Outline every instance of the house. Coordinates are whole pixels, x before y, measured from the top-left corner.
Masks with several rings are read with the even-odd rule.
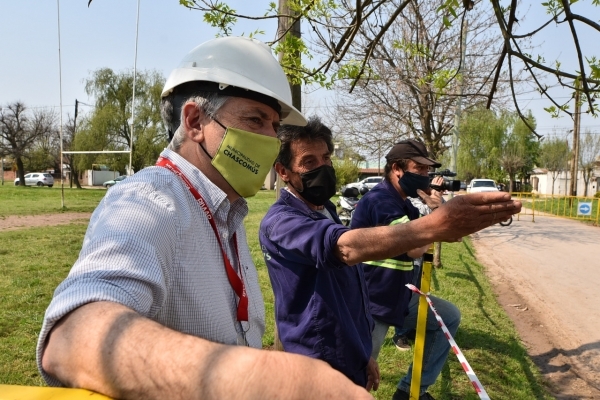
[[[532,192],[535,193],[549,195],[567,195],[570,188],[570,184],[571,176],[570,171],[553,171],[543,168],[535,168],[530,175],[530,180],[532,187]],[[591,197],[600,190],[600,167],[597,167],[590,178],[587,189],[587,196]],[[584,196],[585,190],[585,183],[582,170],[578,170],[576,177],[576,192],[577,196]]]

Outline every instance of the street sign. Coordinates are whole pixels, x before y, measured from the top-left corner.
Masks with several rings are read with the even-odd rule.
[[[591,216],[592,210],[592,202],[587,202],[579,201],[578,204],[578,210],[577,215],[587,216]]]

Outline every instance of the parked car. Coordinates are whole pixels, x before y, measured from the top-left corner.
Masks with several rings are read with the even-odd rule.
[[[360,190],[361,188],[365,187],[370,190],[371,189],[383,180],[383,176],[376,176],[374,177],[369,177],[357,182],[350,183],[346,185],[346,188],[349,188],[354,187]]]
[[[494,192],[498,191],[497,185],[495,181],[490,179],[473,179],[467,187],[467,193]]]
[[[24,176],[26,186],[45,186],[52,187],[54,183],[54,179],[51,174],[42,172],[36,173],[29,173]],[[15,187],[20,184],[20,178],[16,178],[14,182]]]
[[[108,189],[109,188],[120,182],[126,178],[128,177],[125,175],[121,175],[123,176],[119,176],[112,180],[107,181],[102,184],[102,186]]]

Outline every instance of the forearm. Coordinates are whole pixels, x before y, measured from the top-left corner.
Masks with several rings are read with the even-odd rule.
[[[120,399],[216,399],[239,398],[242,393],[245,399],[361,398],[370,398],[367,393],[324,362],[293,354],[260,350],[239,346],[226,346],[171,330],[152,321],[119,304],[106,302],[86,304],[63,318],[52,330],[42,360],[44,370],[68,386],[85,388]]]
[[[337,243],[337,257],[348,265],[353,265],[360,262],[391,258],[428,245],[433,242],[434,235],[434,230],[426,227],[427,223],[426,218],[420,218],[420,219],[403,224],[370,228],[357,229],[351,230],[343,234],[339,239]]]
[[[424,246],[434,242],[457,241],[463,237],[506,219],[519,212],[522,206],[520,202],[510,200],[510,195],[505,193],[491,192],[458,196],[440,206],[437,211],[431,214],[404,224],[389,226],[351,230],[340,236],[337,243],[336,256],[348,265],[353,265],[359,262],[386,259],[405,253],[409,250]],[[426,199],[430,199],[425,193],[419,190],[418,194]]]
[[[211,375],[201,361],[212,359],[213,363],[226,356],[229,348],[168,329],[119,304],[107,302],[86,304],[63,318],[52,330],[42,360],[43,369],[68,386],[86,388],[118,398],[173,398],[173,393],[198,393],[208,387],[203,381]]]

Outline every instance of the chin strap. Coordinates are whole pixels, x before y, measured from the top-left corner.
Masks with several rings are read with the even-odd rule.
[[[212,162],[213,158],[208,152],[203,145],[199,143],[199,145],[200,147],[207,156]]]

